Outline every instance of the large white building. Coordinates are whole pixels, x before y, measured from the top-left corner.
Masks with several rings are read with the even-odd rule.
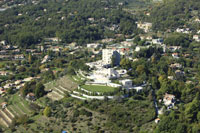
[[[143,90],[143,87],[146,85],[138,86],[133,86],[132,80],[130,79],[125,79],[120,81],[123,87],[124,88],[129,90],[132,89],[136,90],[136,92],[139,92]]]
[[[120,61],[120,53],[119,55],[118,51],[111,49],[103,49],[102,52],[102,61],[104,65],[108,65],[112,64],[112,59],[114,56],[115,59],[114,65],[115,63],[115,65],[119,65]]]
[[[124,88],[129,89],[133,87],[132,82],[132,80],[128,79],[124,79],[126,80],[122,80],[121,82]]]
[[[112,68],[107,68],[109,69],[105,68],[100,68],[102,69],[94,70],[93,73],[89,76],[86,77],[89,79],[95,80],[94,81],[94,83],[111,83],[110,79],[115,79],[120,77],[119,73],[114,69]]]

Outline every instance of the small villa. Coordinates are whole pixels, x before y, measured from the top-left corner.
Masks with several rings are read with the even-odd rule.
[[[166,93],[164,96],[163,100],[164,104],[168,107],[168,109],[173,107],[176,101],[175,98],[175,96],[171,94]]]
[[[156,125],[157,124],[160,122],[160,118],[156,118],[155,121]]]
[[[179,58],[179,54],[177,53],[172,53],[172,57],[178,59]]]
[[[26,97],[26,99],[31,100],[29,101],[34,101],[35,99],[35,94],[33,93],[28,93]]]
[[[7,102],[5,102],[1,103],[2,110],[3,109],[7,107]]]

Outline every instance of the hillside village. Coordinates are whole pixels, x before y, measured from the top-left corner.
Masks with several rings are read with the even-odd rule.
[[[121,64],[124,57],[129,60],[134,62],[139,60],[139,58],[133,58],[134,54],[144,49],[154,48],[161,49],[162,56],[165,56],[169,58],[174,58],[174,62],[171,64],[169,64],[169,68],[173,69],[176,74],[168,75],[168,79],[175,80],[181,78],[185,78],[186,83],[192,83],[194,82],[188,79],[187,80],[187,76],[183,70],[183,65],[175,61],[181,58],[186,58],[191,57],[191,53],[186,52],[186,53],[181,52],[182,47],[178,45],[179,46],[168,46],[164,43],[163,38],[155,38],[154,40],[152,36],[139,35],[140,41],[147,40],[144,42],[144,46],[139,45],[135,42],[136,38],[131,39],[127,39],[119,43],[113,43],[109,42],[110,44],[105,46],[108,48],[102,48],[104,44],[98,43],[88,44],[84,49],[92,52],[92,58],[99,54],[102,54],[102,59],[94,62],[86,62],[86,65],[90,67],[88,72],[83,72],[82,70],[78,70],[73,78],[74,82],[78,80],[86,84],[77,85],[74,86],[73,90],[64,87],[60,85],[47,91],[53,91],[46,96],[53,100],[58,100],[63,99],[67,91],[72,97],[77,98],[82,100],[91,99],[98,99],[102,100],[106,96],[109,98],[114,98],[113,95],[122,89],[125,89],[129,91],[133,89],[136,93],[142,91],[144,87],[146,87],[148,83],[144,79],[143,83],[139,86],[132,83],[132,78],[128,73],[129,70],[125,69],[119,69]],[[59,45],[59,39],[55,38],[48,38],[45,45],[38,45],[37,48],[31,49],[22,50],[17,46],[12,46],[8,44],[3,39],[1,42],[1,49],[0,53],[1,60],[5,61],[10,60],[18,62],[26,61],[29,56],[39,56],[44,58],[39,58],[41,65],[52,61],[54,59],[49,55],[45,55],[45,51],[51,51],[57,53],[64,51],[66,49],[70,49],[69,54],[73,55],[76,51],[80,50],[74,45],[70,46]],[[13,89],[13,91],[17,91],[24,86],[26,82],[29,82],[33,80],[37,80],[41,79],[40,74],[33,77],[27,77],[23,79],[10,80],[6,80],[1,83],[3,85],[1,88],[1,97],[5,97],[9,88]],[[172,94],[165,94],[162,99],[157,100],[160,105],[162,100],[165,106],[169,109],[174,108],[175,104],[175,96]],[[3,102],[2,104],[2,108],[7,110],[7,112],[2,112],[2,122],[6,124],[3,125],[9,126],[9,122],[7,122],[6,117],[13,116],[14,118],[14,113],[10,112],[7,108],[7,103]],[[16,72],[11,70],[8,65],[7,68],[3,69],[2,68],[0,72],[1,76],[14,76]],[[145,22],[143,25],[147,24],[149,26],[144,26],[138,25],[138,28],[142,28],[147,34],[150,29],[149,24]],[[26,97],[30,101],[35,102],[35,97],[33,93],[28,93]],[[193,38],[192,38],[194,42],[199,42],[199,37],[198,33],[193,33]],[[40,70],[41,72],[46,71],[52,68],[48,67]],[[163,108],[159,109],[158,114],[163,114]],[[114,88],[121,88],[117,91],[113,91]],[[154,122],[158,123],[159,119],[158,117]],[[191,34],[191,32],[189,33],[181,32],[184,34]],[[114,40],[113,38],[108,40]],[[16,66],[18,64],[12,64]],[[102,90],[98,91],[100,90],[102,86]],[[174,32],[178,32],[177,30]]]
[[[87,72],[80,69],[75,72],[75,76],[72,76],[71,81],[65,77],[61,77],[60,79],[50,82],[46,84],[47,97],[53,100],[60,100],[64,97],[66,92],[68,92],[70,96],[81,100],[92,99],[97,99],[102,100],[106,97],[113,99],[115,94],[123,90],[129,91],[134,90],[136,94],[140,92],[149,85],[148,81],[143,80],[142,84],[133,84],[132,78],[129,74],[130,69],[125,69],[121,67],[123,60],[127,59],[127,60],[131,61],[136,62],[141,59],[133,55],[147,49],[153,49],[151,48],[161,49],[162,56],[168,57],[175,61],[167,66],[172,70],[174,74],[169,73],[168,78],[170,80],[174,80],[185,79],[186,84],[193,84],[195,79],[190,80],[187,76],[189,73],[184,71],[184,66],[178,62],[179,58],[190,58],[192,53],[185,52],[184,54],[182,51],[183,47],[179,46],[171,46],[164,44],[164,38],[154,38],[154,40],[152,36],[146,36],[144,33],[132,39],[127,39],[124,41],[116,43],[109,42],[104,49],[105,43],[97,43],[87,44],[85,48],[83,47],[81,48],[91,52],[91,57],[95,59],[97,55],[102,55],[101,60],[97,60],[94,62],[85,62],[85,65],[89,67],[89,70]],[[54,57],[48,54],[44,54],[48,51],[51,51],[55,53],[63,53],[66,49],[72,51],[68,53],[71,55],[79,51],[80,47],[78,49],[75,44],[69,45],[59,45],[59,38],[47,38],[44,45],[38,45],[37,48],[22,50],[17,46],[12,46],[8,44],[3,39],[1,42],[1,60],[6,61],[11,60],[17,62],[21,62],[31,59],[29,57],[40,56],[40,65],[47,64],[53,61]],[[35,80],[40,80],[41,78],[40,73],[51,70],[51,67],[48,67],[41,69],[39,74],[34,76],[27,77],[23,79],[17,79],[5,80],[1,82],[1,97],[6,97],[9,89],[12,89],[12,91],[17,92],[28,82]],[[175,107],[177,108],[176,104],[175,95],[166,93],[161,99],[155,100],[155,105],[158,115],[163,113],[163,107],[166,106],[168,110],[169,110]],[[16,115],[11,111],[13,110],[7,102],[2,101],[2,116],[1,120],[3,125],[8,127],[12,119]],[[8,76],[13,76],[19,72],[11,70],[9,65],[0,71],[1,76],[10,77]],[[26,97],[28,101],[35,103],[36,98],[34,93],[28,93]],[[145,31],[150,31],[149,23],[144,22],[149,26],[143,26],[139,25],[138,28],[142,28],[147,34],[149,33]],[[193,41],[198,42],[199,33],[193,33]],[[139,43],[134,41],[138,39],[136,38],[139,37],[141,41],[144,41],[142,46],[138,44]],[[71,87],[63,82],[75,82]],[[157,123],[161,120],[156,117],[155,122]],[[126,97],[131,95],[121,95],[122,97]],[[55,87],[48,87],[52,84]],[[6,119],[10,117],[10,122]],[[111,38],[106,40],[115,40]],[[14,66],[18,66],[17,64],[13,64]],[[185,34],[192,34],[190,33],[182,33]],[[164,104],[161,104],[163,100]],[[20,65],[23,67],[23,64]],[[17,70],[20,68],[16,68]]]
[[[121,31],[122,24],[112,24],[108,26],[103,26],[111,36],[105,36],[96,40],[82,41],[80,38],[75,41],[71,40],[67,42],[63,40],[63,36],[54,36],[41,38],[42,41],[36,41],[34,45],[28,45],[24,46],[11,44],[8,40],[0,40],[0,103],[1,107],[0,112],[0,131],[15,132],[36,132],[39,130],[50,132],[59,132],[63,131],[70,132],[110,132],[114,131],[135,132],[150,132],[166,130],[164,126],[171,122],[175,125],[182,122],[183,125],[174,127],[174,131],[181,127],[182,130],[199,131],[200,112],[199,103],[200,98],[199,81],[199,55],[200,29],[194,29],[193,26],[200,24],[198,15],[192,17],[187,24],[169,28],[165,31],[155,31],[155,26],[153,22],[147,19],[153,14],[145,12],[146,20],[138,17],[138,21],[133,22],[136,27],[135,31]],[[86,19],[93,26],[99,23],[103,23],[108,20],[104,18],[99,21],[91,16]],[[125,5],[122,3],[118,3],[116,7]],[[65,20],[67,18],[62,16],[61,20]],[[109,10],[113,8],[110,7],[103,10]],[[32,1],[32,3],[41,4],[36,2]],[[36,21],[40,21],[39,17]]]

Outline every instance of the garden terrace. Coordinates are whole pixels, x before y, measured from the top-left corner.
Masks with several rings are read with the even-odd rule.
[[[17,95],[19,94],[16,94],[12,96],[9,100],[10,105],[9,105],[5,108],[0,110],[0,125],[4,127],[10,127],[13,123],[14,119],[17,118],[21,117],[25,115],[29,115],[33,112],[32,111],[29,107],[28,102],[19,96]]]
[[[72,81],[66,76],[63,77],[57,80],[50,82],[45,85],[45,90],[51,90],[51,92],[47,94],[47,98],[48,97],[53,100],[59,100],[63,98],[64,98],[66,92],[70,92],[77,88],[79,86],[74,82]]]

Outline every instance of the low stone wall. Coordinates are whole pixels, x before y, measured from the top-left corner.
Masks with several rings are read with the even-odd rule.
[[[70,94],[70,96],[74,97],[75,98],[82,99],[80,100],[93,99],[104,100],[105,98],[106,97],[109,99],[113,99],[114,97],[115,96],[91,96],[84,94],[81,93],[76,91],[73,91],[73,93],[75,93],[73,94]],[[82,97],[78,96],[74,94],[77,94],[82,95],[80,96],[84,96]],[[84,99],[83,97],[85,97]]]
[[[115,97],[113,96],[105,96],[109,99],[113,99]]]
[[[112,83],[107,83],[107,86],[112,87],[121,87],[123,85]]]
[[[108,84],[105,83],[96,83],[92,82],[88,82],[84,85],[93,85],[106,86]]]
[[[81,94],[85,97],[91,99],[95,99],[104,100],[105,97],[103,96],[90,96],[85,94]]]
[[[81,97],[71,94],[70,95],[70,96],[78,99],[85,100],[87,99],[82,97]]]
[[[75,94],[82,94],[82,93],[75,91],[72,92]]]

